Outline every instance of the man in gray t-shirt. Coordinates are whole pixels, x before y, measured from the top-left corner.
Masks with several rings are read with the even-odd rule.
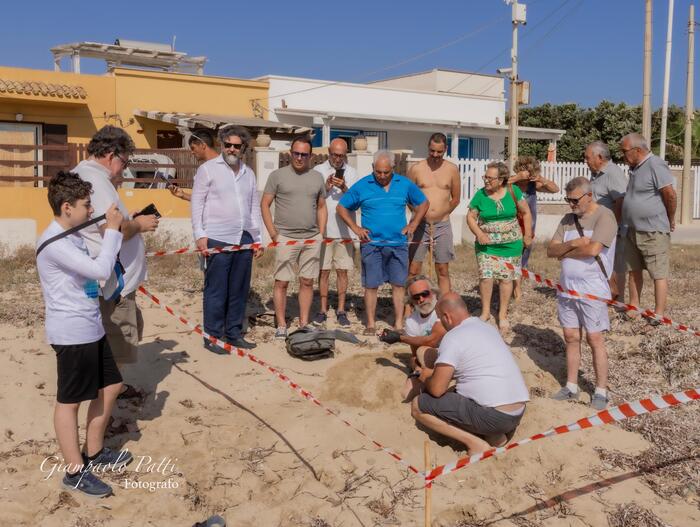
[[[664,314],[666,308],[668,284],[670,241],[670,233],[675,229],[676,194],[673,186],[674,180],[666,162],[651,153],[643,137],[638,134],[629,134],[621,140],[621,148],[625,162],[630,166],[630,176],[626,194],[623,201],[622,216],[627,229],[625,244],[625,254],[626,268],[630,275],[629,287],[631,304],[638,305],[643,284],[643,269],[647,269],[654,282],[655,298],[655,312],[660,315]]]
[[[299,278],[299,324],[301,328],[309,323],[309,313],[313,296],[313,283],[319,272],[321,241],[325,235],[327,218],[326,193],[325,184],[322,176],[319,172],[310,169],[310,159],[312,151],[311,140],[305,137],[300,137],[293,140],[291,147],[291,164],[271,173],[266,184],[261,202],[261,214],[267,230],[272,240],[280,243],[275,252],[276,262],[274,277],[275,281],[273,296],[277,326],[275,338],[284,339],[287,335],[286,318],[286,295],[289,282],[297,274]],[[287,246],[285,242],[315,238],[316,243],[309,244],[299,243]],[[275,214],[273,219],[270,206],[275,203]]]
[[[618,223],[618,229],[614,259],[614,268],[613,279],[611,283],[612,293],[619,300],[623,302],[626,278],[624,254],[624,243],[625,227],[621,221],[622,205],[627,186],[627,179],[620,167],[612,162],[610,152],[606,143],[602,141],[594,141],[587,146],[584,154],[585,160],[591,172],[591,186],[594,201],[612,211]]]

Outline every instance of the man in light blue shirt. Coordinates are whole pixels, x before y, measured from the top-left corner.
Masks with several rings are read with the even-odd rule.
[[[365,335],[376,335],[375,320],[378,287],[384,283],[391,283],[395,318],[394,329],[403,330],[404,287],[408,274],[408,240],[413,234],[429,208],[429,202],[419,187],[405,177],[394,173],[394,153],[381,149],[374,156],[373,173],[361,179],[344,194],[336,209],[337,214],[364,243],[361,247],[362,279],[367,320]],[[350,212],[361,208],[362,227],[358,226]],[[410,222],[406,223],[406,206],[412,207],[413,215]]]
[[[614,275],[615,280],[611,285],[613,299],[624,301],[626,275],[624,255],[624,238],[626,231],[621,219],[623,201],[626,191],[628,181],[621,168],[612,161],[609,149],[606,143],[602,141],[594,141],[587,146],[584,153],[585,160],[591,172],[591,189],[593,193],[593,200],[611,210],[615,215],[618,225],[618,232],[616,241],[614,265]]]

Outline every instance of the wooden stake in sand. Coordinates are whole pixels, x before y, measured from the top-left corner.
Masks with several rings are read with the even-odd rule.
[[[425,486],[425,527],[431,527],[431,501],[432,485]],[[424,448],[425,466],[426,474],[433,469],[430,459],[430,441],[426,439],[424,442]]]
[[[428,277],[432,278],[434,272],[436,281],[437,279],[437,271],[435,270],[433,254],[434,237],[434,227],[431,222],[429,225],[429,236],[428,259]]]

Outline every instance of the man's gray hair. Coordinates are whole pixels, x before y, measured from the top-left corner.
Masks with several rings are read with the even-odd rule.
[[[388,150],[382,149],[375,152],[373,159],[373,164],[375,164],[381,159],[386,159],[389,163],[392,168],[395,166],[395,154]]]
[[[564,190],[568,193],[580,188],[582,189],[584,194],[588,194],[591,190],[591,184],[589,179],[583,176],[578,177],[574,178],[567,183]]]
[[[609,161],[611,158],[610,150],[605,142],[598,140],[590,143],[587,147],[593,154],[598,155],[604,160]]]
[[[404,303],[408,305],[413,305],[413,302],[411,296],[408,291],[411,285],[419,281],[427,281],[430,290],[431,290],[437,299],[440,295],[440,289],[437,287],[435,285],[430,278],[424,275],[420,274],[411,277],[406,281],[404,290],[405,292]]]
[[[222,145],[231,136],[236,136],[240,138],[244,144],[248,144],[251,140],[251,136],[247,129],[237,125],[229,124],[221,127],[218,131],[218,135],[219,141]]]
[[[649,152],[649,147],[647,142],[645,138],[641,134],[637,133],[631,133],[626,135],[621,139],[620,144],[627,140],[629,148],[638,148],[645,151]]]

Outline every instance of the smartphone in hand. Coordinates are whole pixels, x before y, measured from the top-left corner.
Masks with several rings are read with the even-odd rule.
[[[336,169],[334,177],[338,179],[344,179],[344,175],[345,169],[343,168],[339,168],[341,169]]]
[[[134,214],[132,218],[135,218],[142,215],[155,215],[158,219],[159,217],[160,219],[161,215],[153,203],[151,203],[143,209],[135,214]]]

